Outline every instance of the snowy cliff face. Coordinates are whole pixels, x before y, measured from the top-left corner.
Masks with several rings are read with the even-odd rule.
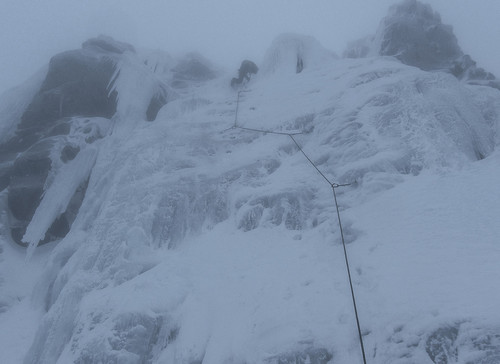
[[[284,35],[275,40],[259,68],[265,71],[253,78],[239,97],[229,86],[231,75],[219,72],[201,56],[192,54],[178,60],[165,54],[141,52],[106,38],[92,42],[115,65],[109,68],[106,98],[116,111],[85,116],[67,115],[60,121],[67,132],[50,136],[51,123],[36,126],[38,140],[14,156],[43,164],[44,168],[28,168],[30,183],[43,191],[22,240],[32,244],[29,268],[19,268],[24,257],[13,243],[11,191],[22,185],[10,171],[9,185],[0,194],[2,213],[0,232],[0,326],[0,358],[2,362],[47,363],[268,363],[355,363],[361,359],[331,187],[313,168],[288,136],[245,130],[233,126],[296,134],[296,141],[329,180],[352,185],[337,189],[367,354],[369,363],[492,364],[500,359],[500,317],[498,313],[500,202],[497,197],[500,132],[500,92],[494,88],[464,83],[448,72],[428,72],[387,57],[335,59],[310,37]],[[65,210],[73,214],[64,234],[55,242],[33,249]],[[36,80],[19,91],[25,99],[42,97],[36,91],[44,81]],[[20,119],[30,101],[3,108]],[[9,119],[0,126],[6,130],[22,127]],[[300,53],[304,67],[297,73],[297,57]],[[62,151],[69,141],[74,149]]]

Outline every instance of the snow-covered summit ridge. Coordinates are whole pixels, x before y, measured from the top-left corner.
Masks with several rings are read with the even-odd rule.
[[[424,70],[433,70],[450,68],[454,60],[463,55],[451,26],[442,23],[440,15],[432,9],[430,5],[421,3],[416,0],[407,0],[399,4],[394,5],[390,8],[388,16],[383,20],[375,36],[380,42],[380,55],[394,56],[406,64],[418,67]]]
[[[429,4],[425,4],[417,0],[405,0],[400,3],[394,5],[389,9],[389,13],[380,23],[375,35],[352,42],[344,52],[344,57],[353,58],[372,56],[393,56],[405,64],[417,67],[424,70],[436,70],[449,72],[459,79],[469,83],[482,84],[500,89],[500,83],[494,75],[477,66],[470,56],[465,54],[461,49],[450,25],[443,24],[440,15],[432,9]]]

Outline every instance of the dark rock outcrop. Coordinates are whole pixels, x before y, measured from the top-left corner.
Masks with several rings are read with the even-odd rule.
[[[379,54],[385,56],[394,56],[404,63],[425,70],[447,69],[451,67],[455,59],[463,55],[451,26],[442,24],[440,15],[432,10],[430,5],[421,3],[416,0],[407,0],[391,7],[388,16],[383,20],[379,30],[380,45]]]
[[[115,63],[107,57],[82,49],[58,54],[51,59],[47,76],[40,90],[23,115],[19,129],[33,129],[38,130],[45,129],[52,123],[65,117],[78,116],[99,116],[109,118],[116,112],[116,94],[109,95],[108,87],[115,70]]]
[[[458,351],[455,343],[458,336],[458,328],[453,326],[451,327],[443,327],[438,329],[429,336],[426,342],[426,351],[432,361],[437,364],[447,364],[456,361],[458,356]]]
[[[159,111],[163,106],[167,104],[168,99],[167,98],[167,94],[166,90],[161,89],[160,91],[151,98],[150,102],[146,111],[146,119],[149,121],[154,121],[156,118]]]
[[[500,90],[500,81],[496,79],[493,74],[484,70],[483,68],[477,67],[476,62],[468,55],[463,55],[454,61],[452,66],[450,70],[453,75],[459,79],[471,84],[475,84],[484,85],[496,88]]]
[[[361,39],[351,43],[343,54],[348,58],[359,58],[372,55],[393,56],[405,64],[429,71],[437,70],[449,72],[459,79],[470,84],[480,84],[500,89],[500,82],[496,80],[494,75],[477,66],[470,56],[463,53],[451,26],[442,23],[440,15],[432,9],[430,5],[422,3],[416,0],[405,0],[400,3],[392,6],[387,16],[383,19],[375,36]]]
[[[0,190],[8,189],[8,202],[11,236],[16,243],[24,245],[22,238],[41,200],[48,183],[49,174],[54,173],[54,165],[70,163],[80,152],[81,146],[74,142],[75,138],[87,144],[102,136],[85,129],[72,131],[75,117],[99,117],[109,119],[115,114],[117,106],[116,93],[110,93],[110,84],[115,72],[116,65],[124,52],[134,52],[133,47],[104,36],[85,41],[81,49],[64,52],[53,57],[50,62],[47,74],[40,88],[23,113],[14,136],[0,146]],[[75,193],[66,211],[57,218],[47,232],[44,242],[64,237],[76,215],[85,195],[86,186],[88,181],[84,181]]]
[[[463,353],[466,352],[469,359],[466,363],[475,364],[495,364],[500,362],[500,336],[498,327],[487,327],[479,328],[470,322],[465,321],[461,323],[454,323],[450,325],[445,325],[438,328],[429,334],[425,342],[425,350],[431,361],[436,364],[448,364],[455,363],[463,357]]]
[[[26,229],[34,214],[39,204],[44,191],[45,182],[51,169],[52,161],[50,156],[52,148],[54,147],[54,141],[49,138],[40,141],[24,152],[17,157],[10,171],[10,175],[8,195],[8,205],[11,216],[11,233],[13,240],[22,245],[24,245],[22,238]],[[49,241],[65,235],[69,229],[67,221],[62,216],[54,222],[45,241]]]

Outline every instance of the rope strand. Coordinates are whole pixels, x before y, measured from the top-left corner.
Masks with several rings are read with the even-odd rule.
[[[337,212],[338,222],[340,230],[341,238],[343,246],[345,260],[348,276],[351,293],[354,309],[358,332],[361,350],[364,364],[366,364],[366,358],[363,340],[360,324],[355,297],[351,276],[349,263],[345,241],[343,231],[337,199],[335,189],[336,187],[340,187],[340,185],[332,185],[332,189]]]
[[[269,134],[284,135],[290,137],[299,150],[308,161],[316,170],[320,175],[330,186],[332,188],[337,215],[343,249],[350,288],[353,304],[361,350],[364,364],[367,364],[363,340],[358,312],[351,275],[347,251],[343,231],[340,214],[335,188],[352,185],[350,184],[344,184],[332,183],[326,176],[304,151],[294,137],[294,135],[304,134],[300,132],[296,133],[289,133],[257,129],[242,127],[237,125],[240,96],[241,91],[239,91],[237,101],[234,126],[223,131],[231,129],[239,129],[247,131]]]
[[[325,180],[330,186],[333,186],[333,184],[321,171],[317,166],[308,156],[303,150],[301,147],[292,135],[289,135],[289,136],[293,141],[300,151],[304,156],[316,170]]]

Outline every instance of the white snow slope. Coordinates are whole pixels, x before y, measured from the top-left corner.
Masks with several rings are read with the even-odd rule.
[[[62,241],[38,248],[28,263],[3,232],[0,244],[0,303],[0,363],[237,363],[361,363],[361,354],[331,187],[313,168],[287,136],[234,129],[237,93],[228,86],[231,74],[208,82],[190,85],[162,109],[154,122],[146,122],[136,114],[118,113],[111,133],[98,147],[86,197],[69,234]],[[500,215],[499,90],[462,84],[449,74],[422,71],[389,58],[339,59],[313,56],[299,75],[275,64],[261,67],[277,71],[254,78],[240,96],[238,126],[285,132],[304,131],[295,138],[330,181],[353,184],[337,190],[368,363],[500,363],[500,223]]]

